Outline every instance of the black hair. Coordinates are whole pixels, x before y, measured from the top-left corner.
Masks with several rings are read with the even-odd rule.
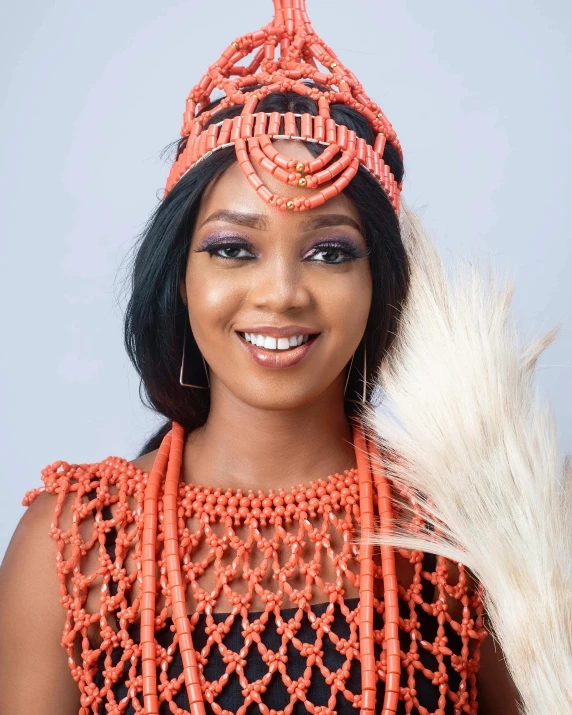
[[[184,325],[189,318],[179,292],[179,281],[185,272],[191,236],[201,197],[208,184],[236,161],[234,146],[218,150],[195,166],[181,178],[151,215],[137,245],[131,273],[131,292],[125,316],[124,337],[127,352],[140,377],[140,395],[145,404],[166,418],[166,422],[142,447],[139,456],[157,448],[174,419],[189,432],[206,423],[210,404],[210,391],[184,387],[179,384],[179,373],[182,355]],[[398,218],[384,190],[372,174],[360,164],[357,174],[344,190],[345,195],[353,202],[362,218],[372,273],[372,302],[364,337],[355,355],[346,396],[346,410],[351,410],[351,399],[359,399],[362,389],[363,344],[367,351],[367,381],[372,380],[395,335],[399,311],[407,296],[409,284],[409,265],[401,237]],[[317,102],[293,92],[274,92],[260,101],[256,110],[268,112],[318,113]],[[374,141],[374,134],[369,124],[359,112],[342,104],[331,104],[330,112],[337,124],[344,124],[371,145]],[[184,365],[204,376],[204,368],[198,348],[189,327]],[[383,157],[398,182],[402,180],[404,169],[397,150],[387,141]],[[215,112],[207,124],[241,113],[241,105]],[[307,143],[308,150],[317,157],[323,150],[324,145]],[[176,142],[176,160],[185,147],[186,136]],[[202,111],[216,106],[218,99]],[[368,384],[368,399],[372,389]]]

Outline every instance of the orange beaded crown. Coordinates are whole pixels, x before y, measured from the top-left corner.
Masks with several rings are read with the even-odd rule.
[[[173,164],[166,185],[164,197],[191,167],[218,149],[234,145],[238,162],[249,182],[261,198],[278,208],[302,211],[319,206],[342,191],[356,174],[360,163],[368,169],[382,185],[395,211],[399,214],[399,200],[402,182],[397,182],[383,156],[386,141],[390,142],[402,159],[402,150],[394,130],[382,111],[366,94],[354,74],[344,67],[335,54],[312,29],[305,7],[305,0],[274,0],[275,10],[274,21],[255,32],[248,33],[232,42],[188,95],[181,133],[187,140],[183,150]],[[261,98],[278,91],[289,91],[316,100],[319,115],[255,111]],[[373,147],[346,126],[337,124],[330,114],[331,104],[346,104],[361,113],[371,126],[376,137]],[[328,147],[314,160],[296,160],[277,152],[271,139],[296,139],[308,142],[317,142]],[[293,199],[276,194],[266,186],[255,169],[253,162],[285,183],[305,189],[317,189],[325,183],[325,188]],[[211,121],[216,112],[237,105],[244,107],[239,115],[219,122]],[[205,110],[213,101],[212,94],[217,88],[225,94],[215,106]],[[253,60],[246,66],[237,63],[254,52]],[[279,45],[279,58],[274,56]]]

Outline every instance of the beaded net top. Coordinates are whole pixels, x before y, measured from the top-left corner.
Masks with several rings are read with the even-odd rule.
[[[377,708],[381,707],[387,678],[389,637],[398,636],[401,673],[398,685],[398,713],[452,715],[477,712],[476,674],[479,664],[479,644],[486,636],[478,590],[472,592],[464,566],[417,552],[400,551],[397,555],[398,632],[392,635],[383,594],[383,572],[379,550],[371,555],[373,590],[371,601],[357,598],[360,578],[370,562],[356,543],[364,515],[360,509],[360,485],[356,468],[296,487],[254,492],[179,483],[177,497],[177,530],[184,589],[206,712],[215,715],[343,715],[363,710],[363,696],[359,673],[365,656],[363,635],[360,631],[360,608],[371,612]],[[123,458],[111,457],[95,464],[70,464],[59,460],[42,471],[44,486],[27,492],[22,503],[28,507],[43,490],[55,496],[54,515],[49,536],[58,542],[56,567],[61,586],[61,603],[67,615],[61,643],[68,653],[71,672],[81,691],[81,713],[146,713],[143,704],[142,647],[139,637],[144,493],[150,476]],[[172,621],[172,591],[166,573],[169,567],[165,549],[164,493],[159,491],[155,629],[159,713],[189,714],[180,654],[182,645]]]
[[[319,206],[342,191],[356,174],[359,164],[365,166],[382,185],[397,214],[402,182],[397,182],[383,156],[386,142],[390,142],[402,159],[402,150],[394,130],[379,106],[368,97],[356,76],[343,65],[335,54],[313,30],[306,11],[305,0],[274,0],[275,13],[272,22],[257,31],[238,37],[226,49],[188,94],[181,133],[186,140],[184,148],[171,168],[165,189],[164,198],[190,168],[217,149],[234,145],[238,162],[249,182],[261,198],[280,209],[303,211]],[[319,115],[256,111],[261,99],[276,91],[289,91],[316,100]],[[332,104],[344,104],[358,111],[369,123],[376,138],[373,146],[343,125],[338,125],[330,115]],[[279,138],[318,142],[327,147],[321,155],[311,161],[292,159],[276,150],[271,140]],[[276,194],[266,186],[254,165],[264,169],[283,182],[301,188],[300,196],[293,199]],[[216,113],[231,106],[243,106],[240,115],[217,122]],[[224,94],[215,106],[209,107],[217,90]]]

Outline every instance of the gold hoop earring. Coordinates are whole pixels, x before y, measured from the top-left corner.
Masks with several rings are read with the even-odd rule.
[[[352,357],[350,361],[346,379],[344,392],[344,396],[345,398],[347,392],[347,388],[352,367],[355,354],[355,350],[353,355],[352,353]]]
[[[207,385],[200,385],[192,384],[184,382],[184,373],[186,349],[187,337],[188,327],[187,329],[188,319],[186,319],[184,327],[184,333],[182,355],[179,380],[180,385],[186,387],[191,387],[199,389],[210,389],[210,383],[208,369],[206,362],[201,352],[201,355],[205,370],[206,377],[207,381]]]
[[[361,401],[362,404],[366,404],[367,400],[366,398],[367,390],[367,363],[366,346],[364,340],[363,352],[364,350],[363,370],[362,379],[363,385],[363,389]],[[346,380],[344,392],[344,398],[347,391],[347,387],[349,382],[349,378],[352,367],[356,349],[350,361],[347,375]],[[349,399],[350,402],[358,402],[358,400]]]

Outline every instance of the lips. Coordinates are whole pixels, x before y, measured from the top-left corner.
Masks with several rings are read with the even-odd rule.
[[[301,361],[310,351],[318,339],[320,334],[314,334],[310,336],[307,342],[295,347],[283,350],[269,349],[256,346],[246,340],[240,332],[236,332],[240,341],[251,357],[258,365],[272,369],[282,369],[293,366]]]

